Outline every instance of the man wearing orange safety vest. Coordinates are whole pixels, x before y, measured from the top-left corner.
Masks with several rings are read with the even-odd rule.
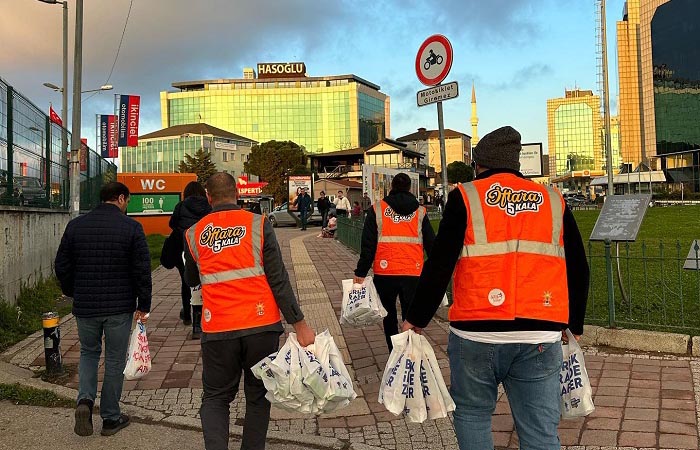
[[[435,236],[424,207],[419,206],[418,200],[411,192],[411,179],[404,173],[398,173],[392,180],[390,193],[371,208],[367,208],[367,216],[364,223],[361,252],[355,272],[354,283],[362,283],[371,267],[374,273],[374,284],[384,307],[388,313],[383,321],[384,331],[388,347],[392,349],[391,336],[398,333],[396,302],[397,294],[400,301],[402,313],[402,319],[413,298],[413,293],[423,266],[424,250],[430,252]]]
[[[562,330],[569,327],[577,339],[582,333],[588,292],[589,270],[580,233],[573,216],[558,191],[525,179],[520,171],[521,135],[511,127],[503,127],[484,136],[473,151],[477,175],[473,182],[460,185],[450,193],[432,252],[421,274],[413,302],[406,315],[403,330],[413,329],[420,333],[436,312],[453,273],[453,303],[449,310],[450,330],[448,349],[451,371],[451,393],[456,405],[454,425],[460,449],[493,449],[491,417],[496,405],[498,385],[502,383],[508,396],[521,448],[560,449],[560,442],[557,433],[560,415],[559,373],[562,362]]]
[[[185,234],[189,251],[185,252],[185,279],[190,286],[202,286],[202,332],[201,339],[203,374],[203,394],[200,412],[206,450],[227,450],[229,438],[229,407],[237,392],[242,372],[245,372],[244,384],[246,403],[246,411],[241,448],[249,450],[264,449],[270,414],[270,403],[265,399],[266,390],[262,381],[254,377],[249,369],[266,356],[278,350],[279,337],[282,332],[281,315],[294,326],[299,342],[303,347],[314,342],[315,333],[307,324],[295,298],[272,227],[265,217],[242,210],[236,205],[237,195],[235,179],[228,173],[216,173],[210,177],[206,184],[207,197],[213,208],[212,212],[190,228]]]

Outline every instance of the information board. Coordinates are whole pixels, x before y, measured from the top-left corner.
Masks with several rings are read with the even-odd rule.
[[[685,263],[683,268],[687,270],[700,270],[700,240],[693,240]]]
[[[155,193],[151,194],[131,194],[129,203],[127,207],[127,215],[145,215],[172,214],[176,205],[180,200],[180,194],[174,193]]]
[[[651,194],[633,194],[629,195],[617,195],[606,198],[603,208],[596,222],[595,226],[589,240],[598,241],[608,239],[612,241],[635,241],[637,235],[646,211],[651,200]]]

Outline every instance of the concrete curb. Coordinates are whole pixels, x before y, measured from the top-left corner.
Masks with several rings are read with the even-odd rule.
[[[672,333],[630,329],[612,329],[596,326],[585,325],[584,334],[580,343],[585,346],[605,346],[636,351],[677,354],[682,355],[697,355],[700,350],[700,339],[693,338],[693,345],[691,350],[691,339],[689,335]]]
[[[349,448],[349,450],[386,450],[385,448],[359,443],[352,443]]]

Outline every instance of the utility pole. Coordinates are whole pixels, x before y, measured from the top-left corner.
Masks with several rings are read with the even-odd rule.
[[[74,218],[79,215],[80,207],[80,157],[81,141],[80,137],[81,133],[81,102],[82,68],[82,45],[83,23],[83,0],[76,0],[75,48],[74,53],[73,110],[72,125],[71,148],[70,181],[70,187],[71,203],[70,208],[71,214]]]
[[[67,132],[68,120],[67,116],[68,106],[68,94],[67,90],[68,82],[68,4],[67,0],[63,0],[63,64],[62,68],[63,72],[62,89],[62,105],[61,120],[63,121],[62,128],[62,136],[61,140],[62,150],[61,155],[62,161],[68,156],[68,141]]]
[[[606,169],[608,177],[608,195],[614,195],[613,171],[612,162],[611,133],[611,126],[609,106],[609,93],[608,70],[607,47],[606,24],[606,0],[601,0],[601,20],[602,42],[602,48],[603,64],[602,64],[604,99],[604,129],[606,157]]]

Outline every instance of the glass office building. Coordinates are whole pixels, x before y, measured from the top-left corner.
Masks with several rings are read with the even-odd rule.
[[[234,176],[244,175],[244,164],[247,160],[255,141],[246,138],[203,123],[195,123],[175,126],[153,132],[139,137],[138,147],[125,147],[121,149],[120,162],[120,172],[155,173],[176,173],[186,154],[193,156],[200,148],[210,153],[212,162],[217,166],[217,170],[221,170]]]
[[[651,34],[655,123],[656,153],[660,157],[663,168],[671,182],[684,184],[696,192],[700,190],[700,3],[696,0],[674,0],[658,7],[651,22]]]
[[[567,173],[579,171],[600,171],[606,169],[603,122],[600,110],[600,97],[589,90],[576,90],[565,90],[565,97],[547,100],[548,140],[548,146],[550,170],[550,176],[555,177]],[[618,168],[620,163],[619,134],[616,118],[611,119],[611,147],[613,155],[613,167]]]
[[[244,70],[244,78],[194,81],[172,83],[178,92],[161,92],[162,127],[167,127],[201,121],[262,143],[271,140],[291,140],[302,146],[311,154],[330,152],[372,145],[390,134],[389,119],[389,97],[379,91],[381,87],[353,75],[309,77],[304,73],[272,75],[262,73],[258,64],[258,78],[252,69]]]

